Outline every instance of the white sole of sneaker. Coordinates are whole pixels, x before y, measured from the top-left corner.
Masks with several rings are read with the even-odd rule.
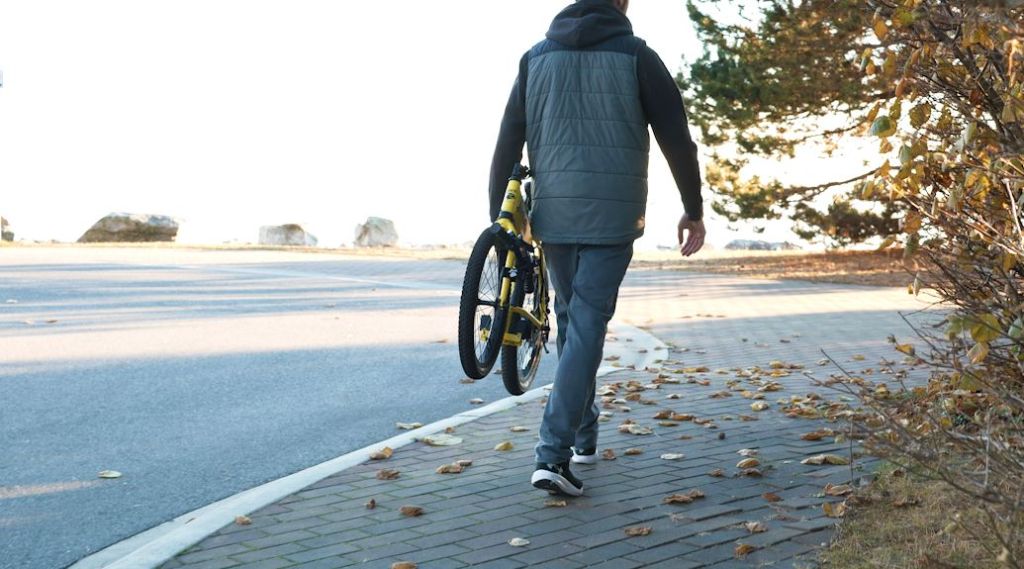
[[[590,465],[598,463],[598,457],[596,452],[591,455],[586,455],[574,454],[570,460],[574,463],[579,464]]]
[[[541,489],[553,494],[560,493],[572,496],[581,496],[583,492],[582,488],[576,488],[565,478],[556,473],[545,470],[536,470],[531,477],[531,484],[536,488]]]

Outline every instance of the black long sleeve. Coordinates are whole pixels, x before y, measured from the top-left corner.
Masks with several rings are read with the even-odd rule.
[[[681,95],[672,76],[658,55],[645,44],[639,51],[637,61],[641,100],[647,120],[651,125],[658,143],[669,164],[686,212],[691,220],[701,220],[703,211],[703,201],[701,195],[701,180],[696,146],[691,137]]]
[[[493,221],[499,214],[508,180],[514,165],[520,163],[526,139],[526,111],[525,107],[526,91],[527,56],[525,53],[520,62],[518,76],[514,84],[505,109],[491,166],[489,190],[490,214],[489,221]]]

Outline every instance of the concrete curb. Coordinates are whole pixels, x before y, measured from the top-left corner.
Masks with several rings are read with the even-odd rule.
[[[421,438],[540,398],[551,386],[546,385],[531,390],[520,396],[510,396],[481,407],[446,418],[367,446],[284,477],[247,490],[187,513],[161,525],[114,544],[71,565],[68,569],[154,569],[172,559],[178,554],[233,522],[236,516],[245,515],[276,502],[330,476],[366,461],[370,453],[386,446],[396,449],[411,444]],[[642,369],[658,367],[655,361],[667,354],[667,346],[651,334],[632,326],[617,323],[610,326],[610,331],[622,340],[631,339],[629,354],[620,354],[619,367],[603,366],[598,370],[598,377],[632,367]],[[615,351],[625,346],[619,343]]]

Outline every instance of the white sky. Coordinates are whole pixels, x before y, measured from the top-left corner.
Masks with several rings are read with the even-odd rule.
[[[73,241],[100,217],[112,211],[171,214],[184,220],[178,241],[218,243],[229,240],[255,241],[260,225],[301,222],[328,247],[352,241],[355,224],[372,215],[394,219],[402,241],[412,244],[471,242],[487,223],[487,174],[500,119],[522,53],[542,37],[550,21],[568,0],[406,0],[354,2],[315,0],[207,0],[145,1],[4,0],[0,5],[0,66],[5,84],[0,91],[0,210],[22,239]],[[694,58],[701,52],[681,0],[633,0],[629,14],[635,29],[675,72],[683,56]],[[646,236],[638,245],[672,244],[682,206],[663,156],[653,150]],[[754,234],[729,232],[706,208],[712,245]],[[789,236],[772,230],[764,237],[784,239]]]

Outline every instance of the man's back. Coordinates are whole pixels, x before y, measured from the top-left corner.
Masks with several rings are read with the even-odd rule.
[[[545,243],[608,244],[631,242],[644,233],[649,149],[647,127],[650,123],[673,172],[690,223],[699,221],[702,214],[701,185],[695,145],[690,136],[681,97],[672,77],[656,53],[634,35],[622,0],[579,0],[556,15],[545,38],[521,58],[518,76],[507,105],[491,169],[490,200],[492,219],[496,216],[506,179],[513,165],[521,160],[524,143],[528,146],[531,169],[536,173],[534,206],[531,216],[533,234]]]
[[[578,3],[557,16],[547,39],[536,45],[528,54],[526,94],[526,131],[530,162],[535,178],[535,201],[531,218],[534,236],[546,243],[622,243],[634,240],[643,233],[647,188],[647,170],[650,145],[637,76],[637,53],[644,43],[633,35],[627,19],[609,4],[594,8]]]

